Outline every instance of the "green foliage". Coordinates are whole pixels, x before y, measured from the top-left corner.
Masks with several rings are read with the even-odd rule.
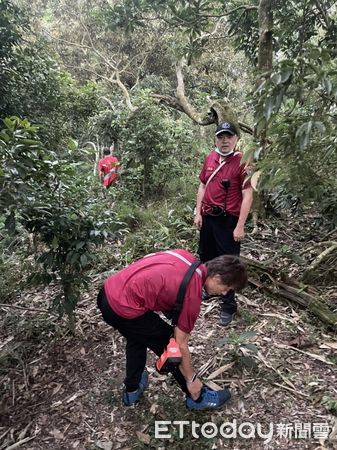
[[[20,11],[18,7],[14,5],[11,1],[7,0],[0,0],[0,40],[2,44],[0,50],[0,62],[10,57],[10,54],[13,47],[19,43],[22,36],[22,34],[27,27],[27,17],[22,15],[20,17]]]
[[[58,312],[61,317],[65,312],[69,319],[70,328],[74,328],[74,311],[81,292],[88,284],[89,279],[86,273],[96,265],[99,255],[97,250],[106,238],[113,238],[113,231],[119,229],[120,223],[115,218],[114,212],[106,208],[104,203],[93,196],[95,191],[92,185],[98,182],[88,176],[88,167],[80,161],[71,162],[73,151],[69,150],[70,156],[66,159],[57,161],[55,167],[56,185],[49,191],[43,190],[36,196],[35,201],[21,211],[21,222],[28,231],[37,235],[41,244],[37,256],[36,269],[30,280],[44,284],[52,283],[60,288],[52,300],[52,305]],[[86,190],[82,189],[87,186]]]
[[[331,60],[331,55],[327,50],[318,48],[313,45],[307,45],[305,49],[306,55],[290,60],[283,60],[275,66],[272,76],[259,87],[260,106],[263,100],[264,107],[258,108],[258,124],[268,123],[270,138],[273,144],[258,165],[263,171],[260,188],[273,190],[275,198],[280,194],[283,203],[287,198],[292,199],[292,203],[296,205],[300,201],[305,204],[314,201],[318,203],[327,217],[336,221],[336,169],[337,165],[336,140],[333,132],[336,115],[335,109],[337,101],[337,68],[335,60]]]
[[[257,58],[259,38],[258,19],[258,10],[256,1],[250,1],[237,8],[233,5],[232,12],[229,14],[228,19],[230,26],[228,35],[233,36],[235,46],[239,51],[243,51],[250,62],[252,62],[255,67],[257,66]]]
[[[97,98],[94,83],[89,83],[82,87],[78,87],[74,81],[65,73],[61,71],[57,57],[51,47],[50,43],[43,35],[34,32],[28,20],[28,13],[6,0],[0,0],[0,39],[1,43],[0,58],[0,82],[0,118],[11,116],[27,117],[30,122],[45,125],[40,133],[40,137],[47,147],[55,149],[65,136],[72,135],[85,128],[88,117],[96,112]]]
[[[324,396],[321,402],[324,407],[332,414],[336,416],[337,416],[337,400],[333,399],[332,398],[328,396]]]
[[[13,52],[22,40],[22,34],[27,28],[27,19],[20,12],[19,8],[13,4],[8,0],[0,0],[0,40],[1,44],[0,49],[0,97],[1,99],[0,112],[3,107],[3,104],[6,100],[8,95],[7,90],[8,81],[11,79],[13,71],[15,70],[15,64],[13,60]]]
[[[256,332],[252,331],[247,331],[239,334],[235,332],[233,332],[229,333],[228,337],[225,337],[218,340],[217,343],[218,346],[222,346],[225,344],[230,344],[236,349],[237,349],[242,346],[246,347],[252,351],[256,351],[256,346],[249,344],[248,343],[251,338],[256,336]]]
[[[88,279],[85,275],[86,269],[94,263],[95,257],[92,252],[92,246],[104,242],[105,232],[99,229],[92,219],[78,210],[75,204],[70,204],[71,192],[65,186],[58,190],[58,197],[52,196],[50,205],[45,204],[24,209],[21,220],[26,229],[30,232],[38,235],[44,245],[44,249],[37,260],[37,264],[42,266],[43,272],[34,274],[35,280],[47,284],[51,282],[62,285],[62,290],[53,298],[53,306],[58,312],[61,317],[65,312],[71,320],[82,288],[87,285]]]
[[[53,164],[48,158],[49,154],[44,148],[37,134],[38,127],[30,124],[27,120],[22,120],[17,117],[13,117],[4,119],[4,127],[0,133],[1,166],[0,167],[0,214],[6,214],[7,218],[5,224],[8,229],[14,232],[15,228],[15,212],[32,199],[35,194],[35,190],[48,184],[50,171]]]
[[[93,137],[88,132],[88,123],[91,117],[95,115],[98,111],[99,95],[96,83],[89,81],[81,86],[67,74],[62,74],[61,85],[61,93],[58,105],[54,105],[54,113],[44,121],[44,132],[49,142],[60,142],[65,143],[64,136],[71,136],[82,142]],[[55,134],[55,138],[48,137],[53,133]]]
[[[325,48],[333,50],[337,30],[335,19],[332,15],[334,0],[329,0],[319,7],[315,0],[308,0],[292,1],[286,3],[282,0],[271,1],[272,7],[273,21],[274,25],[272,30],[273,36],[273,44],[275,55],[280,55],[290,59],[294,58],[302,54],[304,45],[309,42],[316,41],[318,47]],[[248,2],[234,2],[228,9],[230,13],[228,17],[230,25],[230,29],[229,34],[233,36],[236,48],[245,52],[246,57],[257,67],[257,52],[259,45],[258,12],[261,7],[256,0],[251,0]]]
[[[92,83],[80,88],[65,74],[60,71],[57,63],[53,58],[46,42],[40,39],[29,46],[16,49],[13,55],[15,59],[15,67],[13,71],[13,75],[6,85],[6,93],[0,114],[6,116],[14,114],[23,117],[28,117],[31,122],[43,124],[43,130],[40,134],[46,145],[51,148],[62,142],[63,137],[77,133],[79,129],[84,129],[88,118],[96,109],[97,97],[95,93],[95,87]]]
[[[86,139],[89,140],[93,139],[96,142],[98,138],[101,144],[108,145],[113,142],[115,143],[115,147],[119,152],[119,148],[121,145],[121,134],[130,112],[126,109],[124,104],[118,95],[112,95],[111,92],[106,93],[102,86],[97,95],[100,97],[104,106],[99,109],[97,113],[87,118],[87,130]],[[113,104],[113,110],[111,107]]]
[[[208,15],[213,11],[213,2],[206,0],[196,0],[192,2],[188,2],[183,0],[173,1],[155,1],[144,0],[140,1],[136,0],[128,0],[118,3],[111,8],[104,10],[104,17],[108,16],[112,27],[121,29],[129,33],[134,31],[139,27],[144,27],[147,19],[152,16],[154,11],[172,26],[180,28],[193,36],[199,35],[204,28],[208,25],[209,21]]]
[[[192,221],[193,213],[193,209],[187,205],[183,211],[176,210],[172,204],[166,204],[161,207],[157,204],[152,204],[148,210],[138,211],[138,228],[126,237],[125,242],[122,248],[122,253],[127,256],[126,263],[131,263],[132,260],[143,256],[154,251],[166,250],[172,248],[197,248],[197,236]]]
[[[249,352],[254,353],[258,353],[258,348],[253,344],[248,341],[257,334],[256,332],[249,330],[239,334],[234,331],[230,332],[228,336],[220,339],[217,342],[217,346],[221,347],[224,345],[229,345],[230,349],[229,353],[235,363],[239,369],[255,370],[257,367],[256,361],[249,355]]]
[[[175,170],[174,151],[176,143],[173,137],[172,128],[174,127],[174,123],[164,111],[155,105],[149,104],[145,104],[137,109],[130,115],[122,132],[122,144],[126,149],[123,153],[123,158],[131,176],[127,180],[133,184],[133,192],[147,200],[151,196],[160,194],[163,188],[170,178],[175,175]],[[137,187],[135,191],[135,184]]]
[[[52,282],[61,288],[53,300],[53,304],[60,314],[66,313],[73,328],[73,314],[81,289],[88,281],[85,273],[95,259],[93,252],[94,247],[102,243],[107,234],[105,228],[108,222],[114,220],[109,214],[98,223],[93,219],[97,205],[90,196],[85,196],[81,187],[90,182],[83,169],[83,163],[72,159],[71,155],[78,150],[73,144],[73,149],[64,152],[68,159],[56,159],[55,155],[45,149],[37,135],[38,128],[30,125],[29,121],[16,118],[8,118],[4,120],[5,127],[0,134],[0,142],[2,150],[1,197],[1,209],[8,214],[5,225],[11,232],[15,232],[16,225],[15,218],[31,233],[39,237],[40,244],[36,257],[36,264],[43,269],[34,274],[35,281],[46,283]]]

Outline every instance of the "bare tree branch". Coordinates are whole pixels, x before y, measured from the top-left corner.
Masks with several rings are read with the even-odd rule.
[[[134,108],[132,104],[128,89],[126,87],[121,81],[119,77],[119,73],[117,71],[116,73],[116,80],[112,81],[113,83],[117,84],[122,91],[127,105],[128,107],[131,111],[135,109]]]
[[[122,92],[128,107],[131,111],[135,109],[134,108],[132,104],[128,90],[124,84],[123,84],[119,78],[119,76],[118,72],[108,77],[102,74],[101,74],[90,68],[84,67],[80,67],[80,69],[85,71],[94,75],[98,78],[100,78],[106,81],[110,84],[117,85],[120,89]],[[78,69],[78,67],[76,66],[68,65],[65,67]]]
[[[185,92],[184,78],[183,77],[182,69],[185,64],[185,59],[181,58],[178,62],[176,66],[177,85],[176,94],[177,99],[184,112],[196,123],[200,123],[202,120],[201,114],[197,112],[193,106],[189,102],[186,97]]]
[[[238,123],[241,130],[244,132],[253,136],[254,135],[254,131],[253,128],[243,122],[241,122],[239,121]]]
[[[107,57],[100,52],[98,51],[93,42],[93,40],[90,33],[88,28],[84,22],[83,21],[81,15],[80,17],[80,22],[82,26],[85,30],[88,36],[90,42],[90,46],[93,52],[102,60],[113,70],[118,71],[117,65],[116,63],[112,63]]]
[[[80,22],[86,33],[88,37],[90,45],[74,43],[63,39],[57,39],[57,41],[65,43],[68,45],[83,49],[90,50],[112,71],[111,75],[108,77],[100,73],[96,72],[93,68],[81,67],[80,68],[85,71],[94,74],[95,76],[119,87],[123,94],[127,107],[132,111],[134,108],[132,104],[128,89],[123,83],[120,78],[120,72],[126,71],[126,68],[129,66],[130,62],[128,62],[126,67],[120,71],[118,68],[118,64],[107,57],[98,50],[95,46],[92,38],[88,28],[80,16]],[[67,66],[70,67],[75,67],[73,66]]]

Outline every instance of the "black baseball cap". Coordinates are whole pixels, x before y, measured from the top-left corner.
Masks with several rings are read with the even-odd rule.
[[[227,133],[233,135],[238,135],[236,127],[233,123],[229,122],[222,122],[224,123],[220,123],[217,128],[215,134],[217,136],[221,134],[222,133]]]

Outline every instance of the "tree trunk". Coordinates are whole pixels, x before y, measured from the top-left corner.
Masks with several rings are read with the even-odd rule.
[[[260,0],[259,7],[259,37],[258,60],[258,71],[256,83],[257,87],[267,78],[269,78],[273,64],[273,52],[272,35],[273,23],[272,0]],[[256,129],[256,138],[262,150],[261,154],[265,152],[267,133],[267,120],[261,129]],[[265,106],[258,103],[257,106],[257,111]]]
[[[258,58],[258,66],[256,84],[257,89],[265,79],[269,77],[271,73],[273,65],[273,46],[272,39],[273,21],[272,0],[260,0],[258,14],[259,37]],[[260,155],[263,156],[265,154],[267,143],[267,120],[263,118],[264,104],[258,96],[256,104],[255,123],[255,132],[254,132],[257,144],[261,149]],[[257,226],[258,218],[265,215],[263,200],[263,192],[259,192],[254,198],[253,209],[252,207],[254,222],[254,232],[257,232]]]
[[[259,38],[258,61],[258,68],[259,72],[269,72],[272,70],[273,58],[272,32],[273,24],[272,0],[260,0],[259,7]]]

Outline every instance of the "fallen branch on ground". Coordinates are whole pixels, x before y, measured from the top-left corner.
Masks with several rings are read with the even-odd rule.
[[[303,281],[307,281],[311,278],[312,274],[316,271],[321,263],[331,254],[335,251],[337,251],[337,242],[332,242],[330,246],[318,255],[314,260],[304,272],[302,277]]]
[[[283,272],[273,267],[268,267],[262,262],[242,256],[241,258],[248,267],[249,271],[249,282],[255,286],[270,293],[275,296],[280,296],[307,309],[324,323],[336,331],[337,331],[337,314],[330,309],[329,305],[320,300],[317,292],[312,286],[306,285],[290,277]]]

